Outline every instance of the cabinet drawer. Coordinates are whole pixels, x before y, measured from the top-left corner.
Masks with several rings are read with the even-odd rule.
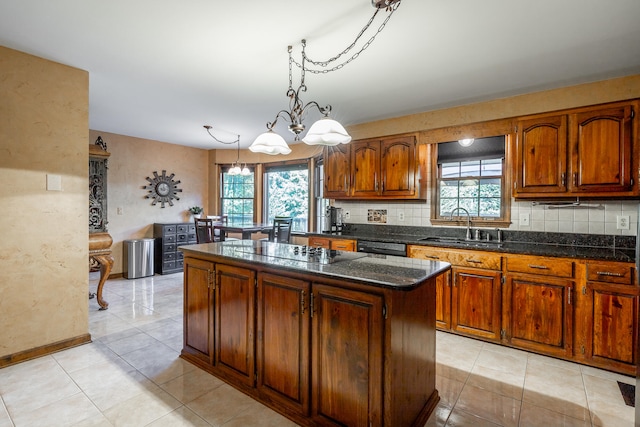
[[[189,225],[185,224],[181,224],[177,226],[177,233],[183,233],[181,234],[188,233],[189,229]]]
[[[174,243],[163,244],[163,251],[164,253],[171,252],[175,252],[177,248],[177,245]]]
[[[587,281],[594,281],[632,285],[634,282],[634,278],[635,272],[632,264],[620,263],[610,263],[586,262],[587,270]]]
[[[176,267],[175,261],[166,261],[162,264],[163,267],[163,271],[167,271],[175,269]]]
[[[163,259],[163,261],[172,261],[176,259],[176,252],[170,252],[166,253],[163,253],[162,257]]]
[[[308,241],[308,246],[311,247],[320,247],[326,249],[330,249],[330,243],[328,238],[316,237],[310,237]]]
[[[343,239],[331,239],[330,242],[330,249],[334,250],[347,251],[355,251],[356,249],[356,244],[355,240]]]
[[[177,234],[176,237],[176,241],[179,243],[186,243],[188,240],[188,234]]]
[[[163,242],[166,243],[175,243],[176,241],[176,235],[174,234],[170,234],[172,235],[165,235],[163,238]]]
[[[508,256],[506,260],[506,267],[508,272],[515,272],[569,278],[573,277],[574,271],[574,262],[570,260],[564,259],[551,258],[528,256]]]
[[[162,231],[163,235],[174,234],[176,233],[176,225],[164,225]]]
[[[408,250],[409,257],[442,261],[447,262],[455,266],[472,267],[493,270],[501,270],[502,262],[502,256],[499,254],[481,251],[455,250],[431,247],[410,246]]]

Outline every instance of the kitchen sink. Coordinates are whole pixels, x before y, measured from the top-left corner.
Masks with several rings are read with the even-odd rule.
[[[454,246],[473,247],[487,247],[498,248],[502,246],[502,242],[495,241],[477,240],[468,240],[452,237],[446,237],[430,236],[428,237],[421,238],[417,241],[431,242],[436,243],[440,243]]]

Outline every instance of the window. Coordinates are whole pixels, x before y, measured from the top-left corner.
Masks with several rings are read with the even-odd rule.
[[[254,192],[255,194],[254,168],[250,168],[251,174],[246,176],[240,175],[230,175],[226,172],[221,172],[221,205],[222,215],[228,215],[228,221],[231,223],[254,222]]]
[[[452,213],[457,208],[465,209],[476,223],[486,221],[505,221],[507,206],[504,180],[505,162],[505,136],[476,139],[471,146],[464,147],[456,141],[437,144],[437,173],[436,180],[437,186],[435,219],[448,220]],[[464,210],[454,212],[454,216],[465,216]]]
[[[264,216],[265,222],[272,222],[276,216],[293,217],[292,231],[308,232],[309,206],[309,177],[308,162],[302,163],[266,166],[264,176]]]
[[[324,198],[324,175],[323,158],[319,157],[316,161],[315,168],[315,216],[315,232],[321,232],[325,229],[326,213],[327,208],[330,204],[330,200]]]

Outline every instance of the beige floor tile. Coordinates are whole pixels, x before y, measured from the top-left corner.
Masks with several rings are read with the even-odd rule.
[[[26,412],[22,411],[12,417],[14,423],[16,427],[54,427],[58,426],[62,427],[66,427],[87,419],[101,416],[100,412],[83,393],[79,392],[73,395],[41,407],[35,410]]]
[[[52,356],[67,373],[82,369],[92,365],[112,362],[116,364],[120,357],[104,345],[96,343],[86,344],[61,352],[55,353]]]
[[[239,415],[243,414],[256,405],[255,401],[227,384],[222,385],[185,405],[206,421],[215,426],[220,426]]]
[[[144,426],[168,414],[177,408],[181,406],[180,402],[167,393],[156,386],[151,392],[139,394],[121,403],[112,407],[104,412],[105,417],[115,426],[126,426],[137,427]]]
[[[244,427],[248,426],[257,427],[295,427],[299,425],[294,422],[274,411],[256,402],[254,406],[236,416],[222,425],[225,427]]]
[[[523,371],[521,375],[508,372],[508,370],[502,370],[499,365],[494,365],[496,369],[477,365],[473,369],[466,383],[470,385],[521,401],[522,400],[524,381],[525,377]]]
[[[447,405],[450,409],[455,405],[458,399],[464,385],[464,383],[460,381],[438,375],[436,377],[436,388],[438,391],[440,398],[440,404]]]
[[[496,424],[508,427],[517,426],[520,411],[521,401],[504,396],[466,384],[464,387],[457,402],[452,413],[452,416],[459,410],[472,414],[483,419]]]
[[[527,402],[533,405],[545,408],[549,410],[567,415],[573,418],[584,420],[589,420],[589,411],[584,390],[571,387],[562,389],[550,385],[546,390],[534,391],[526,388],[526,382],[523,397],[523,402]]]
[[[161,385],[161,388],[169,393],[183,403],[188,403],[218,387],[222,386],[225,382],[200,369],[194,369]]]
[[[13,424],[2,399],[0,399],[0,427],[13,427]]]
[[[114,353],[121,356],[143,348],[154,347],[160,343],[157,340],[140,330],[139,332],[118,340],[110,342],[106,344]]]
[[[428,420],[423,427],[442,427],[446,425],[447,420],[451,414],[452,408],[441,401],[436,407],[432,413]]]
[[[445,427],[498,427],[503,425],[497,424],[490,421],[477,416],[458,409],[454,409],[448,419]]]
[[[180,359],[178,352],[157,341],[157,344],[134,351],[123,355],[124,359],[139,371],[157,384],[163,384],[188,372],[197,368],[192,364]]]
[[[149,424],[145,427],[210,427],[210,424],[205,421],[187,407],[183,406],[176,409],[168,414]]]
[[[521,410],[519,427],[559,426],[566,427],[591,427],[591,423],[590,419],[580,419],[569,417],[568,415],[555,412],[548,409],[533,405],[527,402],[523,402]]]

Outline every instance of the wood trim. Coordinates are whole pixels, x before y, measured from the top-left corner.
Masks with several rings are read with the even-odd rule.
[[[91,342],[91,337],[89,333],[78,336],[26,350],[0,357],[0,368],[2,368],[16,364],[25,361],[43,356],[74,347]]]

